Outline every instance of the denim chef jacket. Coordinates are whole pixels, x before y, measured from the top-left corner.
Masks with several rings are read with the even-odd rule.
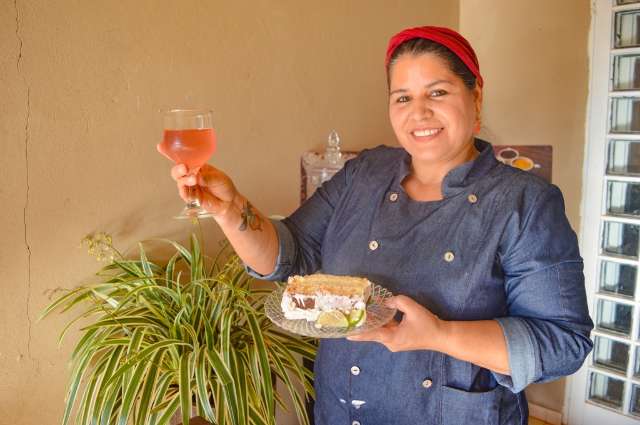
[[[565,215],[561,190],[537,177],[496,161],[490,144],[479,139],[474,140],[480,156],[451,170],[443,180],[443,200],[423,202],[410,199],[400,184],[410,171],[411,158],[404,149],[381,146],[364,152],[350,162],[286,220],[274,221],[279,239],[279,253],[275,271],[267,277],[248,271],[261,279],[284,280],[291,275],[321,272],[340,275],[364,276],[398,294],[407,295],[444,320],[471,320],[496,319],[506,338],[511,375],[505,376],[438,352],[425,350],[393,353],[380,343],[321,340],[315,366],[315,425],[466,424],[527,424],[528,410],[523,390],[529,383],[549,381],[576,372],[593,346],[589,336],[593,324],[589,316],[584,285],[583,265],[575,235]]]

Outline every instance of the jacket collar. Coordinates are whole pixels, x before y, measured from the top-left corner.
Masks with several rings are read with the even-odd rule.
[[[466,190],[472,184],[489,173],[489,172],[500,163],[496,158],[491,144],[478,138],[474,138],[474,144],[479,154],[474,160],[466,162],[450,170],[445,177],[442,184],[442,193],[445,198],[455,195]],[[403,150],[404,154],[401,162],[396,181],[399,185],[411,171],[411,157],[408,152]]]

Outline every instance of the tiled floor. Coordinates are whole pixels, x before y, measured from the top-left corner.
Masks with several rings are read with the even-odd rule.
[[[550,425],[548,423],[536,418],[530,416],[529,419],[529,425]]]

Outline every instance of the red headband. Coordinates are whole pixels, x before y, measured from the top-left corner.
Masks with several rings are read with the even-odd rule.
[[[404,42],[413,39],[420,38],[433,41],[446,47],[462,60],[463,62],[475,76],[479,86],[483,87],[483,80],[480,73],[478,60],[474,51],[468,41],[457,32],[447,28],[431,26],[425,26],[406,29],[393,36],[390,40],[388,45],[385,62],[385,66],[388,67],[393,52]]]

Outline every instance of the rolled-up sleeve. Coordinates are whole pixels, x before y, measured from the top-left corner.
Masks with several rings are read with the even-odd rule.
[[[511,376],[494,373],[497,381],[515,392],[521,391],[530,383],[550,381],[573,373],[579,369],[593,345],[589,335],[594,323],[589,316],[584,283],[583,263],[579,253],[577,239],[566,218],[562,194],[556,186],[549,186],[537,196],[529,200],[523,195],[521,210],[514,213],[505,229],[499,257],[505,277],[505,289],[507,297],[507,315],[496,319],[503,331],[507,346]]]
[[[275,228],[278,239],[278,253],[275,267],[273,272],[267,275],[260,274],[245,264],[245,270],[252,276],[262,280],[278,281],[287,276],[292,264],[296,248],[296,244],[293,236],[286,225],[281,220],[271,219],[271,222]]]
[[[359,164],[366,151],[363,151],[359,156],[346,162],[344,167],[314,192],[315,193],[291,215],[283,220],[272,220],[278,237],[279,250],[274,271],[267,275],[262,275],[245,265],[247,272],[258,279],[275,281],[284,280],[289,276],[296,274],[312,274],[321,268],[322,247],[327,228],[337,206],[341,199],[349,189]]]

